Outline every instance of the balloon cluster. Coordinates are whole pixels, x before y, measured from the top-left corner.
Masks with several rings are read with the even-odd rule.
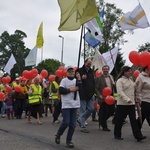
[[[103,96],[105,96],[105,102],[109,105],[110,105],[114,104],[115,100],[113,96],[111,96],[112,92],[112,91],[109,87],[105,87],[102,91]]]
[[[145,51],[140,53],[138,53],[138,52],[134,50],[129,53],[129,58],[130,62],[131,62],[136,66],[141,66],[143,68],[147,66],[148,66],[148,69],[150,69],[150,60],[149,62],[150,58],[150,52]],[[140,72],[138,71],[140,70],[135,70],[133,74],[134,77],[137,78]]]
[[[134,50],[129,53],[129,58],[130,62],[131,62],[136,66],[141,66],[143,68],[147,66],[148,66],[149,70],[150,68],[150,60],[149,62],[150,58],[150,53],[146,51],[142,52],[143,53],[138,53],[138,52]]]
[[[7,77],[3,77],[1,80],[2,83],[7,84],[11,81],[11,80],[10,76],[5,76]]]

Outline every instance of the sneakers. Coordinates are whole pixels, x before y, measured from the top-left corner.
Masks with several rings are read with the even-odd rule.
[[[67,141],[66,143],[67,147],[72,148],[74,148],[74,145],[71,141]]]
[[[57,120],[53,122],[56,124],[59,124],[60,122],[61,121]]]
[[[90,132],[86,129],[81,129],[81,132],[85,133],[89,133]]]
[[[56,144],[60,144],[60,137],[57,133],[55,136],[55,142]]]
[[[85,122],[85,126],[88,126],[88,122],[86,120]]]

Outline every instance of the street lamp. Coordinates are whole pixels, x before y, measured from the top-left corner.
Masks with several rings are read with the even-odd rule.
[[[61,64],[63,64],[63,55],[64,43],[64,37],[60,35],[59,36],[61,39],[62,37],[62,45],[61,58]]]

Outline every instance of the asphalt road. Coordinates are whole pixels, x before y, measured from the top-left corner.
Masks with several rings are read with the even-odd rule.
[[[61,138],[61,142],[58,146],[54,141],[54,136],[59,126],[59,124],[52,124],[52,117],[50,113],[48,117],[44,117],[40,120],[44,123],[41,125],[37,125],[35,119],[31,120],[34,122],[32,124],[28,124],[26,119],[25,118],[18,120],[19,119],[7,120],[7,118],[0,118],[0,150],[64,150],[69,149],[65,144],[66,130],[63,136]],[[89,133],[84,133],[80,132],[80,129],[78,123],[76,129],[76,130],[74,134],[73,141],[75,145],[75,146],[74,150],[129,150],[149,150],[150,148],[150,128],[147,123],[146,120],[143,126],[142,133],[147,136],[147,139],[146,139],[141,142],[137,142],[133,137],[130,125],[128,118],[127,117],[128,123],[123,126],[122,132],[122,136],[124,139],[123,141],[117,140],[113,138],[113,131],[114,125],[112,125],[111,121],[112,117],[108,121],[108,125],[111,130],[110,132],[102,131],[104,130],[99,130],[98,123],[99,122],[91,122],[91,116],[88,120],[89,125],[88,123],[87,129],[91,132]],[[60,115],[60,120],[62,119]]]

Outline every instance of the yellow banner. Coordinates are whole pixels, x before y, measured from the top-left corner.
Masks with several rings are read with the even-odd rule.
[[[59,5],[61,10],[61,18],[60,22],[59,31],[69,31],[78,30],[81,26],[83,24],[94,18],[98,15],[98,11],[95,2],[95,0],[58,0]]]

